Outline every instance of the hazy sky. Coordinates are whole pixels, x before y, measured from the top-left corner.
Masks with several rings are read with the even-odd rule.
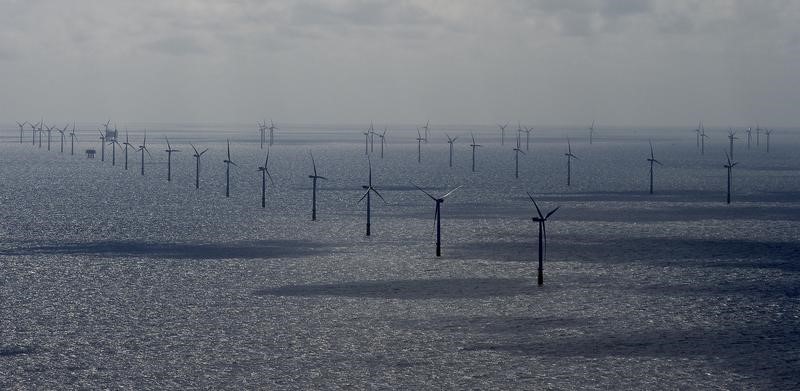
[[[282,122],[315,123],[409,123],[488,124],[507,121],[531,124],[587,124],[593,119],[604,125],[646,125],[693,126],[702,118],[710,127],[759,123],[769,126],[797,126],[800,87],[800,0],[775,0],[475,0],[411,1],[383,0],[272,1],[238,0],[0,0],[0,121],[32,119],[42,116],[55,120],[176,121],[253,121],[266,117]]]

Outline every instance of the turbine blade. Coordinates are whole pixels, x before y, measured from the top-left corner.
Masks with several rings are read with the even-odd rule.
[[[544,219],[544,218],[538,205],[532,196],[529,192],[526,192],[533,203],[536,209],[540,219]]]
[[[544,218],[544,220],[546,220],[552,215],[559,209],[560,209],[560,206],[558,206],[547,214]]]
[[[464,185],[459,185],[459,186],[453,189],[452,190],[441,197],[443,199],[447,197],[463,186]]]
[[[432,195],[418,186],[416,184],[412,183],[416,188],[428,196],[432,199],[436,201],[437,199]]]
[[[359,200],[358,203],[362,202],[363,199],[366,198],[369,192],[369,190],[367,190],[362,196]]]

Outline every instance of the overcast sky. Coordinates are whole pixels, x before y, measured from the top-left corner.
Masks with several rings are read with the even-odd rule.
[[[792,0],[507,0],[385,0],[269,1],[243,0],[0,0],[0,121],[33,119],[42,116],[55,120],[178,121],[250,122],[267,117],[286,123],[409,123],[486,124],[521,121],[531,125],[571,125],[591,123],[626,126],[637,125],[695,126],[700,119],[710,126],[746,125],[797,126],[800,97],[800,1]]]

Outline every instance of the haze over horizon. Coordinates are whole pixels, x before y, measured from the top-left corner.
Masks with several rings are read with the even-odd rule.
[[[313,1],[77,1],[5,1],[0,9],[0,120],[112,118],[121,122],[231,121],[250,122],[268,117],[284,123],[391,123],[486,124],[521,121],[528,124],[569,125],[597,122],[602,126],[695,126],[700,119],[710,127],[744,126],[791,127],[798,125],[795,103],[800,100],[800,76],[796,71],[800,56],[800,2],[775,0],[755,2],[744,0],[688,1],[649,0],[429,1],[367,1],[345,0]]]

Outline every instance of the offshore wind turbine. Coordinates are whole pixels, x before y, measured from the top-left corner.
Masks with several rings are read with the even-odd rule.
[[[388,130],[386,127],[383,132],[384,133],[378,134],[381,144],[381,159],[383,159],[384,155],[384,151],[385,137]]]
[[[749,126],[747,130],[746,129],[747,137],[747,150],[750,150],[751,146],[752,130],[751,126],[750,128]]]
[[[567,166],[568,170],[567,181],[567,186],[571,186],[571,161],[574,157],[574,159],[578,159],[578,157],[574,155],[571,151],[571,146],[569,137],[567,137],[568,145],[568,149],[567,153],[563,154],[567,157]]]
[[[471,133],[472,140],[472,144],[469,145],[472,149],[472,172],[475,172],[476,152],[476,148],[480,147],[483,145],[476,144],[474,136],[475,135]]]
[[[500,129],[501,133],[501,145],[504,145],[504,134],[505,130],[508,125],[508,123],[504,124],[506,125],[501,125],[497,124],[497,125]]]
[[[167,137],[165,135],[165,139],[168,147],[165,151],[168,155],[168,181],[171,181],[171,154],[173,153],[180,152],[180,150],[174,149],[171,146]]]
[[[119,144],[116,138],[117,137],[113,137],[108,143],[109,146],[110,144],[112,151],[112,166],[115,166],[115,158],[116,150],[115,145],[121,147],[119,148],[123,148]]]
[[[761,131],[760,127],[757,122],[756,135],[756,141],[757,147],[760,147],[760,137]]]
[[[100,132],[101,148],[101,161],[104,161],[105,152],[106,134],[98,129],[99,134]]]
[[[265,208],[266,202],[266,180],[269,176],[270,184],[274,184],[271,176],[268,170],[269,148],[268,149],[265,161],[263,166],[258,167],[258,171],[262,172],[262,193],[261,202],[262,208]]]
[[[703,121],[700,121],[697,128],[693,131],[696,133],[696,145],[698,150],[700,149],[702,122]]]
[[[426,125],[421,127],[420,128],[420,129],[424,129],[424,139],[425,143],[428,143],[429,127],[429,121],[426,121]]]
[[[368,178],[368,185],[361,187],[366,190],[364,194],[358,202],[360,203],[362,201],[366,198],[366,236],[370,236],[371,232],[371,201],[370,192],[374,192],[379,198],[385,202],[385,200],[379,192],[373,187],[372,182],[372,177],[371,162],[368,158],[369,171]]]
[[[317,172],[314,157],[313,159],[313,154],[309,151],[312,162],[313,171],[313,175],[308,176],[312,179],[312,221],[316,221],[316,210],[317,212],[316,204],[317,180],[320,179],[327,180],[327,178],[318,175]]]
[[[192,147],[194,151],[193,157],[195,157],[196,161],[196,189],[199,189],[199,183],[200,163],[200,159],[202,155],[208,151],[208,149],[203,150],[202,152],[198,152],[198,151],[193,144],[190,144]]]
[[[539,286],[543,285],[543,260],[546,253],[546,222],[561,206],[557,207],[545,215],[543,215],[538,205],[530,193],[528,193],[529,197],[536,207],[538,218],[533,216],[532,221],[537,222],[539,227],[538,236],[538,258],[539,262],[538,264],[537,283]]]
[[[726,151],[726,158],[727,162],[724,166],[727,170],[727,196],[726,200],[727,204],[731,204],[731,197],[732,175],[732,168],[738,164],[737,162],[732,162],[730,157]]]
[[[770,149],[770,136],[773,130],[767,129],[766,128],[764,132],[766,136],[766,152],[768,153]]]
[[[230,181],[229,182],[230,165],[233,164],[233,165],[239,167],[236,163],[231,160],[230,147],[230,142],[228,138],[227,143],[227,158],[222,162],[226,163],[226,194],[225,192],[226,197],[229,197]]]
[[[124,145],[125,162],[124,167],[125,170],[128,170],[128,149],[136,150],[136,149],[133,144],[132,145],[129,141],[129,136],[126,128],[126,137],[125,142],[121,145]]]
[[[18,124],[20,131],[20,144],[22,144],[23,143],[23,139],[24,127],[27,123],[27,121],[22,122],[24,123],[19,123],[18,120],[16,123]]]
[[[519,170],[518,171],[519,165],[519,155],[520,153],[525,154],[525,153],[520,147],[519,142],[517,146],[517,147],[513,149],[515,153],[515,178],[516,178],[520,177],[518,176]]]
[[[273,144],[274,134],[274,130],[278,129],[274,124],[274,123],[271,119],[270,125],[267,129],[269,130],[269,145],[272,146]]]
[[[529,146],[530,134],[533,130],[533,128],[527,128],[527,127],[523,130],[526,134],[526,151],[529,151]]]
[[[260,147],[262,150],[265,142],[265,132],[267,127],[266,126],[266,122],[265,120],[263,124],[259,122],[257,124],[259,128],[260,136]]]
[[[650,149],[651,155],[649,159],[646,160],[650,163],[650,170],[649,193],[653,195],[653,189],[654,169],[654,163],[661,165],[663,164],[654,158],[654,153],[653,149],[652,142],[650,142]]]
[[[418,133],[418,138],[416,139],[418,142],[418,163],[421,163],[421,144],[425,139],[421,136],[419,128],[417,129]]]
[[[75,132],[76,128],[75,129],[75,124],[73,121],[73,126],[71,132],[70,131],[71,145],[71,155],[74,155],[74,144],[75,140],[77,137]]]
[[[436,239],[436,256],[439,257],[441,256],[441,205],[447,197],[461,187],[460,185],[449,192],[440,197],[435,197],[418,186],[414,184],[415,187],[435,201],[435,217]]]
[[[376,133],[374,130],[374,125],[371,121],[369,132],[370,152],[370,154],[374,152],[374,136]]]
[[[145,128],[144,134],[143,141],[141,145],[140,145],[138,149],[141,153],[141,175],[143,176],[145,175],[144,166],[144,154],[146,151],[148,155],[152,160],[152,156],[146,146],[146,130]]]
[[[47,150],[50,151],[51,149],[51,139],[52,131],[53,129],[57,129],[55,125],[51,126],[46,126],[47,130],[46,129],[47,135]]]
[[[39,137],[38,148],[42,148],[42,139],[44,131],[43,130],[43,126],[46,127],[48,127],[42,121],[39,125],[38,132],[39,133]]]
[[[454,141],[458,138],[457,136],[453,138],[451,138],[446,132],[446,136],[448,140],[449,148],[449,167],[452,167],[453,163]]]
[[[730,157],[733,158],[734,154],[733,155],[734,147],[733,149],[734,144],[734,140],[735,140],[739,138],[735,137],[736,133],[736,131],[732,130],[729,130],[728,136],[730,143]]]
[[[65,129],[60,129],[56,128],[56,129],[60,134],[60,153],[63,154],[64,150],[64,145],[65,133],[67,130],[69,126],[70,125],[67,125],[63,128]]]
[[[593,134],[595,130],[595,120],[593,120],[591,125],[588,130],[589,130],[589,141],[591,145],[593,142]]]
[[[701,155],[704,155],[704,151],[705,139],[710,137],[706,135],[703,127],[701,125],[701,132],[700,136],[701,140]]]
[[[36,144],[36,140],[35,142],[37,128],[41,122],[36,124],[30,123],[27,124],[31,127],[32,135],[32,145],[35,146]]]
[[[369,155],[369,147],[370,133],[371,135],[370,129],[366,129],[362,134],[365,135],[365,155]]]

